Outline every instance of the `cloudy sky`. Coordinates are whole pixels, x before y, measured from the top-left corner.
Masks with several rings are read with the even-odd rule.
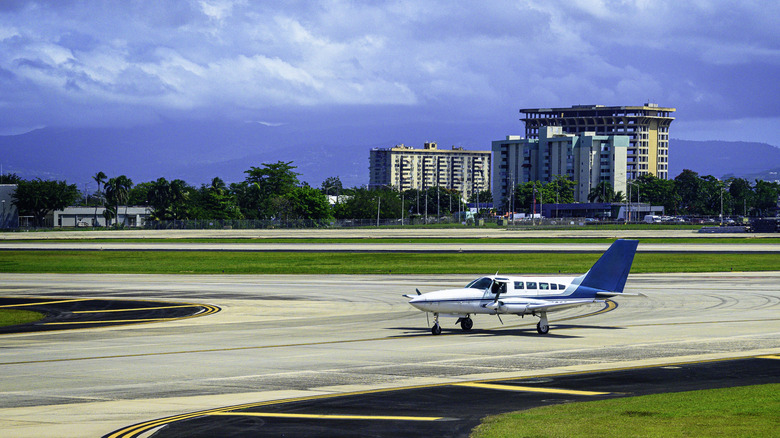
[[[678,108],[671,138],[764,141],[778,146],[780,131],[780,38],[777,31],[780,2],[757,0],[610,0],[426,1],[305,1],[267,2],[243,0],[87,1],[65,0],[37,1],[1,0],[0,5],[0,135],[11,135],[42,127],[135,127],[169,121],[236,121],[264,126],[316,129],[319,124],[334,124],[334,114],[344,114],[352,126],[389,120],[394,126],[438,120],[457,125],[502,127],[505,131],[490,133],[484,142],[523,132],[517,109],[581,104],[636,105],[650,101]]]

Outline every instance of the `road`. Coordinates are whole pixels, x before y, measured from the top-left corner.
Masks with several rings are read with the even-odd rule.
[[[780,354],[780,272],[759,273],[630,275],[625,291],[645,293],[647,298],[623,298],[616,309],[593,316],[569,319],[602,309],[598,306],[551,315],[551,332],[546,337],[535,333],[536,318],[505,317],[503,326],[495,317],[476,315],[474,331],[463,334],[453,320],[443,319],[443,336],[430,336],[425,315],[411,308],[400,295],[418,288],[424,292],[467,283],[469,276],[237,276],[4,274],[0,280],[0,296],[106,298],[196,302],[220,307],[221,311],[210,316],[164,322],[90,329],[0,335],[0,425],[4,436],[99,436],[141,421],[231,405],[382,389],[492,379],[506,379],[723,358]]]

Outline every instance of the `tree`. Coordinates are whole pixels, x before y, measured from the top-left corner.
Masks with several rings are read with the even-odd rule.
[[[200,219],[215,219],[219,220],[228,219],[239,219],[243,218],[241,212],[236,203],[234,198],[227,189],[224,181],[217,177],[214,177],[209,186],[202,185],[201,188],[192,192],[193,196],[190,205],[189,215],[193,218]]]
[[[477,193],[472,194],[468,199],[468,203],[492,203],[493,198],[490,190],[484,190]]]
[[[778,196],[780,192],[780,183],[770,182],[760,180],[756,180],[755,191],[755,205],[761,216],[774,215],[778,208]]]
[[[100,171],[95,174],[92,178],[97,184],[97,196],[102,200],[105,198],[101,194],[101,184],[105,183],[107,176],[104,172]],[[96,204],[95,209],[93,226],[98,223],[97,217],[97,213],[98,207]]]
[[[299,219],[313,220],[327,219],[332,217],[329,203],[326,195],[321,192],[321,191],[308,186],[303,186],[295,188],[284,196],[288,201],[289,216]]]
[[[321,188],[323,192],[327,195],[332,195],[339,196],[343,190],[343,185],[338,176],[334,177],[329,177],[325,179],[322,183]]]
[[[55,210],[59,210],[63,209],[74,202],[79,196],[79,192],[75,184],[69,185],[64,181],[47,181],[39,178],[31,181],[19,180],[13,196],[14,202],[20,213],[32,215],[34,219],[34,223],[36,227],[42,226],[46,215]]]
[[[636,179],[631,183],[633,187],[632,192],[632,202],[638,199],[652,205],[663,205],[666,212],[672,212],[676,213],[680,203],[680,198],[677,192],[675,181],[662,179],[656,177],[652,175],[642,175]]]
[[[11,174],[0,174],[0,184],[18,184],[23,179],[14,173],[9,173]]]
[[[147,200],[153,211],[152,216],[153,220],[169,220],[184,219],[188,218],[188,207],[187,202],[190,197],[190,193],[194,190],[182,180],[178,179],[169,182],[162,177],[151,183],[147,195]]]
[[[124,175],[121,175],[117,177],[109,179],[105,184],[106,196],[107,200],[115,206],[116,221],[115,222],[118,226],[118,209],[120,204],[125,204],[125,216],[123,221],[123,225],[125,223],[127,214],[127,205],[129,191],[132,186],[132,181]]]
[[[377,219],[377,209],[379,206],[379,217],[383,219],[400,218],[400,208],[401,204],[399,192],[387,188],[370,190],[365,188],[356,188],[349,198],[335,207],[335,216],[340,219]]]
[[[611,184],[607,181],[600,181],[596,186],[591,189],[588,195],[588,202],[600,202],[604,203],[615,202],[616,194]]]
[[[278,217],[284,210],[286,202],[284,196],[300,184],[298,178],[299,174],[295,172],[291,162],[279,161],[275,163],[263,163],[264,168],[252,167],[245,172],[247,176],[242,187],[237,185],[230,190],[234,190],[244,215],[251,218],[256,217],[267,218]]]
[[[700,197],[702,181],[697,172],[686,169],[674,179],[675,187],[677,193],[679,197],[679,213],[688,214],[700,214],[701,210],[701,206]]]
[[[546,203],[574,203],[574,191],[576,187],[576,183],[570,179],[568,175],[555,175],[553,181],[544,186],[544,198]],[[604,201],[607,202],[614,202],[612,201]]]
[[[750,209],[753,205],[755,195],[751,186],[750,182],[742,178],[732,178],[728,180],[729,189],[728,190],[733,202],[731,214],[747,216]]]
[[[729,192],[725,190],[725,183],[710,175],[706,175],[700,179],[700,188],[698,204],[700,214],[711,216],[720,215],[721,209],[722,202],[725,210],[727,210],[727,206],[731,203]]]

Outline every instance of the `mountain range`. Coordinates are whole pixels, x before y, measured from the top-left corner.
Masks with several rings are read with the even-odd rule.
[[[300,179],[317,187],[326,177],[339,176],[345,186],[359,186],[367,184],[369,150],[374,147],[389,147],[402,142],[419,149],[431,131],[448,133],[432,140],[439,140],[439,148],[448,148],[452,145],[462,146],[468,150],[489,150],[491,141],[505,137],[490,132],[505,132],[505,126],[489,126],[479,129],[459,123],[431,125],[423,122],[402,127],[378,125],[352,129],[337,128],[316,130],[300,130],[291,126],[260,123],[223,123],[172,122],[133,128],[42,128],[24,134],[0,137],[0,164],[4,173],[15,173],[24,178],[63,179],[82,188],[88,183],[90,191],[94,189],[90,176],[102,171],[110,177],[125,174],[136,183],[164,177],[168,180],[178,178],[195,185],[207,183],[217,175],[228,183],[244,180],[244,170],[270,162],[292,161],[301,175]],[[780,148],[764,143],[680,140],[673,138],[670,142],[669,175],[673,178],[685,169],[691,169],[703,175],[744,177],[750,179],[777,179],[780,168]],[[399,139],[398,132],[404,132],[405,137]]]

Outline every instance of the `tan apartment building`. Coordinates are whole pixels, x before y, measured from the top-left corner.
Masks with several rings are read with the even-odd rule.
[[[438,149],[436,142],[427,142],[422,149],[417,149],[400,144],[390,148],[375,148],[370,151],[369,178],[369,188],[373,188],[386,186],[404,190],[415,189],[422,190],[433,187],[440,187],[460,191],[464,199],[474,194],[490,188],[491,151],[472,151],[453,146],[452,149]]]
[[[671,115],[677,109],[666,107],[660,107],[654,103],[647,103],[642,106],[624,106],[578,105],[567,108],[550,108],[520,109],[521,119],[525,124],[525,137],[529,139],[539,139],[540,129],[549,126],[559,126],[564,134],[580,134],[590,131],[596,135],[624,135],[629,137],[626,161],[626,176],[630,181],[642,175],[651,174],[663,179],[669,179],[668,171],[669,127],[674,119]]]

